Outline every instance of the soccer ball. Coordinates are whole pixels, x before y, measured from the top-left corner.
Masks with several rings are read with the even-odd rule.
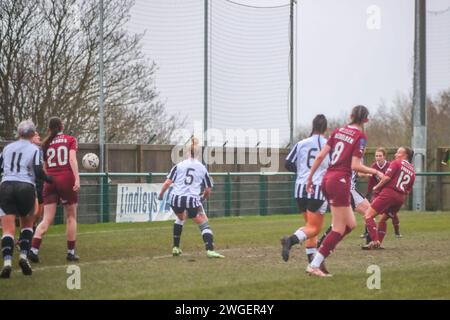
[[[94,169],[98,168],[99,164],[99,159],[97,155],[93,153],[86,153],[82,159],[82,164],[85,169]]]

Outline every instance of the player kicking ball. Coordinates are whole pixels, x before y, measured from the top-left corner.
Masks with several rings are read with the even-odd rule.
[[[214,250],[213,234],[209,224],[207,216],[203,209],[202,202],[209,197],[213,185],[206,168],[196,157],[199,152],[199,148],[197,139],[193,138],[190,150],[190,158],[183,161],[174,166],[170,171],[157,199],[162,200],[164,194],[171,185],[174,185],[169,201],[172,209],[176,215],[176,219],[173,229],[173,245],[172,252],[173,256],[180,256],[182,252],[180,245],[181,236],[184,223],[187,217],[191,218],[199,227],[205,246],[208,258],[223,258],[225,257]],[[200,196],[201,188],[202,184],[205,188],[202,196]]]
[[[373,189],[374,192],[380,192],[366,212],[365,218],[367,229],[372,240],[369,244],[364,247],[367,249],[378,249],[380,246],[380,239],[377,227],[374,221],[374,217],[384,212],[398,212],[406,199],[407,194],[412,190],[416,174],[413,166],[411,163],[413,158],[414,152],[410,147],[400,147],[395,155],[395,159],[390,165],[386,172],[386,174]]]

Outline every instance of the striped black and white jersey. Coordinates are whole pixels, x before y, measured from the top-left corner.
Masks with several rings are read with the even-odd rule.
[[[171,169],[167,177],[169,179],[173,181],[173,189],[170,195],[170,204],[176,207],[185,208],[195,208],[200,206],[200,195],[202,186],[208,188],[213,188],[213,183],[206,168],[199,160],[190,158],[179,163]]]
[[[0,161],[3,172],[3,177],[1,182],[10,181],[15,181],[29,183],[35,186],[36,178],[34,166],[42,165],[43,161],[39,147],[27,140],[21,139],[9,144],[4,149],[0,156]]]
[[[356,190],[356,185],[358,181],[358,174],[357,172],[352,170],[351,183],[350,191],[351,190]],[[360,161],[362,165],[364,162],[362,157]]]
[[[356,171],[352,171],[351,182],[351,188],[349,189],[354,190],[356,189],[356,185],[358,180],[358,175]]]
[[[295,198],[303,198],[325,200],[325,198],[320,187],[324,175],[329,165],[330,158],[326,156],[313,176],[313,184],[314,194],[307,193],[306,188],[307,179],[310,173],[311,168],[317,156],[328,141],[322,135],[313,135],[310,137],[302,140],[298,142],[287,156],[286,160],[296,164],[296,174],[297,174],[295,186]]]

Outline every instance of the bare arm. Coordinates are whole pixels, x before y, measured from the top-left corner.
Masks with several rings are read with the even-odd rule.
[[[373,191],[376,191],[381,189],[384,185],[388,183],[391,179],[390,177],[385,175],[375,187],[374,185]]]
[[[79,191],[80,187],[80,180],[79,173],[78,164],[76,156],[76,150],[70,150],[69,153],[69,160],[70,166],[72,170],[75,180],[75,182],[73,188],[74,191]]]
[[[162,200],[164,195],[164,194],[173,182],[171,179],[166,179],[166,180],[163,185],[158,197],[158,200]]]
[[[207,187],[208,188],[205,188],[203,193],[201,197],[202,200],[205,200],[210,196],[211,192],[211,188]]]
[[[308,177],[306,188],[307,192],[310,193],[312,192],[312,179],[315,173],[325,158],[329,153],[331,149],[331,147],[327,144],[326,144],[317,156],[311,168],[310,173]]]
[[[384,178],[384,174],[377,170],[373,168],[365,166],[366,165],[361,164],[361,161],[359,157],[353,156],[352,159],[351,169],[359,173],[367,174],[376,175],[381,179],[383,176]]]
[[[359,172],[357,173],[358,177],[362,178],[367,177],[372,177],[373,175],[374,174],[363,173]]]

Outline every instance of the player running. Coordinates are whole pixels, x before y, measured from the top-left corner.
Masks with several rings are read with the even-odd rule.
[[[190,149],[190,158],[183,161],[174,166],[170,171],[157,199],[162,200],[165,193],[172,184],[174,185],[169,201],[172,209],[175,213],[177,217],[173,229],[173,245],[172,252],[173,256],[178,256],[182,254],[180,247],[181,234],[186,217],[191,218],[199,227],[205,246],[208,258],[223,258],[225,257],[214,250],[213,234],[209,224],[208,219],[202,205],[202,201],[206,200],[209,196],[213,185],[206,167],[196,158],[199,152],[198,140],[192,137],[192,143]],[[204,193],[200,196],[201,186],[204,186]]]
[[[66,217],[67,239],[67,254],[66,259],[69,261],[78,261],[79,257],[75,253],[76,232],[77,226],[76,216],[77,212],[78,192],[80,188],[80,182],[76,155],[77,149],[77,141],[74,137],[63,134],[63,125],[61,120],[55,116],[49,119],[48,134],[43,143],[44,158],[46,166],[47,173],[53,177],[54,183],[52,184],[45,183],[44,188],[44,215],[42,220],[35,232],[32,242],[32,247],[29,254],[29,259],[33,262],[39,262],[38,252],[44,235],[53,221],[55,216],[58,200],[63,206]]]
[[[12,259],[14,247],[15,223],[16,216],[19,217],[21,229],[19,240],[20,252],[19,265],[24,275],[32,275],[32,269],[27,258],[33,233],[34,212],[36,193],[35,188],[36,180],[41,179],[50,183],[52,179],[46,176],[43,170],[42,159],[41,154],[38,147],[31,142],[35,134],[36,130],[35,125],[29,120],[20,123],[18,127],[19,140],[7,145],[0,156],[0,174],[4,172],[0,187],[0,216],[2,223],[3,232],[1,242],[4,265],[0,275],[1,278],[9,278],[12,270]]]
[[[332,230],[324,240],[313,260],[307,267],[306,272],[312,275],[323,277],[331,276],[330,274],[326,274],[319,268],[322,263],[335,248],[338,243],[356,226],[356,221],[350,203],[350,190],[352,170],[359,172],[377,175],[381,178],[384,176],[381,172],[363,165],[361,161],[367,143],[367,139],[363,131],[364,124],[368,122],[368,117],[369,113],[367,108],[363,106],[357,106],[353,108],[351,115],[351,123],[344,127],[335,130],[332,134],[324,147],[317,157],[312,166],[307,182],[307,191],[312,194],[313,192],[313,178],[320,165],[328,155],[332,151],[330,165],[326,172],[322,182],[322,190],[331,207],[332,219]]]
[[[325,158],[318,168],[317,173],[313,179],[313,186],[314,194],[309,194],[306,190],[306,185],[311,166],[317,155],[327,143],[324,135],[327,129],[327,120],[325,116],[321,114],[315,117],[312,124],[312,131],[310,137],[302,140],[296,144],[287,157],[285,166],[289,171],[296,172],[297,177],[296,180],[294,193],[300,213],[304,213],[305,225],[293,233],[290,237],[286,236],[281,239],[282,250],[281,254],[284,261],[288,261],[290,250],[293,245],[305,243],[308,263],[311,262],[316,252],[317,242],[317,237],[323,226],[324,218],[324,214],[327,208],[327,202],[321,190],[322,179],[329,164],[329,157]],[[322,264],[321,269],[324,273],[328,273],[324,264]]]
[[[412,189],[415,178],[415,171],[413,166],[411,163],[413,158],[414,152],[410,147],[400,147],[395,155],[395,159],[390,165],[386,172],[386,174],[381,180],[373,189],[374,192],[379,192],[379,194],[368,209],[365,216],[366,225],[372,241],[367,246],[368,249],[378,248],[380,245],[380,240],[377,227],[374,222],[373,218],[384,212],[398,212],[403,204],[407,195]]]
[[[357,182],[359,177],[366,176],[372,176],[371,174],[357,173],[356,171],[352,171],[352,174],[350,188],[350,202],[352,209],[360,214],[364,217],[365,213],[367,209],[370,205],[370,203],[367,198],[362,195],[356,188]],[[326,237],[332,230],[332,224],[325,232],[321,237],[317,244],[319,248],[323,241]],[[370,240],[366,240],[366,244],[370,242]],[[363,163],[362,158],[360,163]]]

